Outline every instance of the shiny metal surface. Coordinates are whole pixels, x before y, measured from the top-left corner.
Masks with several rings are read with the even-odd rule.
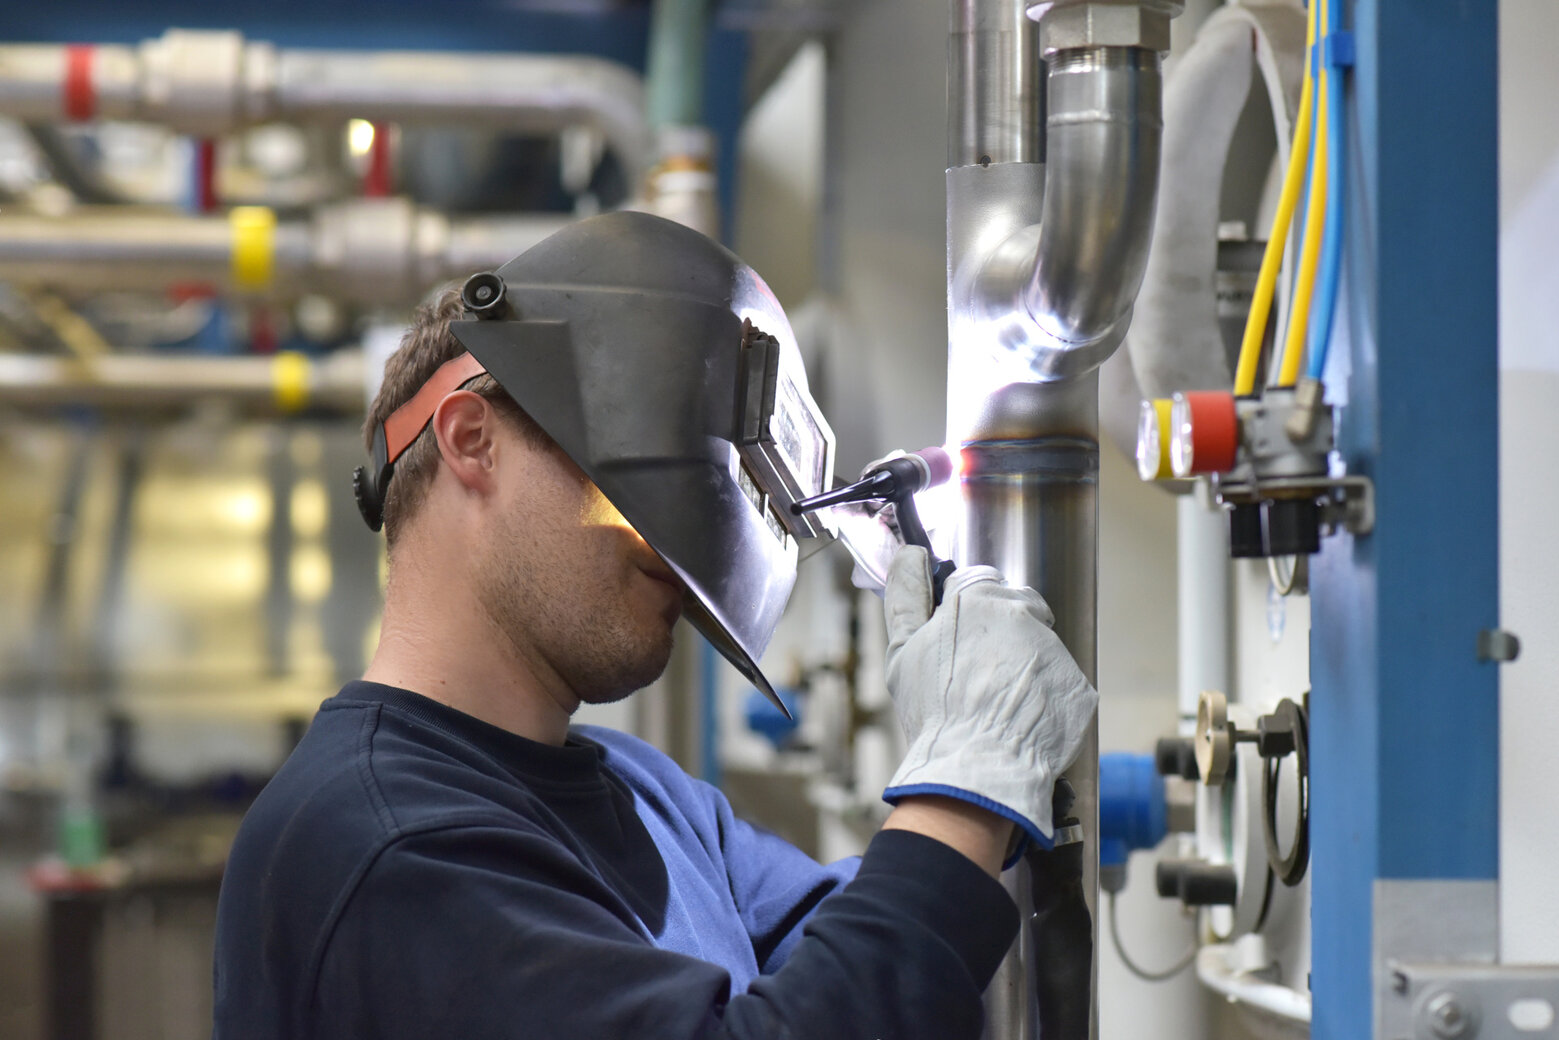
[[[1170,47],[1170,21],[1184,7],[1180,0],[1061,0],[1063,2],[1043,5],[1029,4],[1030,10],[1041,10],[1041,53],[1047,58],[1060,51],[1097,47],[1139,47],[1166,53]]]
[[[1033,379],[1064,379],[1094,369],[1112,353],[1124,337],[1147,260],[1155,206],[1162,124],[1158,54],[1137,48],[1098,48],[1060,53],[1048,61],[1047,167],[1042,220],[1014,233],[985,259],[971,302],[993,338],[1028,362]]]
[[[1092,47],[1050,53],[1045,90],[1005,71],[1017,64],[1033,68],[1034,35],[1006,30],[1018,6],[999,0],[953,0],[949,56],[948,282],[949,304],[948,442],[963,445],[965,520],[956,557],[960,564],[987,563],[1041,592],[1055,613],[1058,633],[1092,682],[1097,674],[1098,368],[1123,339],[1147,258],[1154,212],[1161,127],[1159,57],[1156,48]],[[1038,1030],[1030,951],[1020,938],[987,991],[985,1036],[994,1040],[1035,1040]],[[1070,772],[1084,839],[1084,893],[1098,934],[1098,744],[1096,723]],[[1178,2],[1146,0],[1149,15],[1134,24],[1156,31],[1158,16],[1178,10]],[[1081,26],[1120,31],[1131,18],[1109,10]],[[1047,105],[1044,139],[1016,114],[1027,112]],[[1023,865],[1003,877],[1016,897],[1029,887]],[[1093,1002],[1088,1035],[1097,1036],[1097,958],[1092,965]]]
[[[1060,384],[1013,383],[991,395],[963,449],[963,483],[966,511],[957,558],[962,563],[987,563],[1040,591],[1056,616],[1056,630],[1092,683],[1096,678],[1098,463],[1096,373]],[[1027,982],[1030,960],[1022,955],[1007,958],[987,994],[987,1037],[1005,1040],[1031,1040],[1036,1034]],[[1082,823],[1085,844],[1084,889],[1097,926],[1098,739],[1095,723],[1075,765],[1065,774],[1078,795],[1073,812]],[[1022,865],[1003,878],[1011,891],[1024,892],[1029,881]]]
[[[793,392],[810,396],[799,349],[781,306],[754,272],[723,247],[682,225],[644,213],[618,212],[581,221],[497,270],[510,312],[506,319],[454,321],[450,330],[595,484],[682,581],[687,618],[756,686],[779,703],[758,665],[796,580],[797,539],[771,526],[769,494],[781,498],[741,456],[744,320],[776,339],[777,359]]]
[[[116,207],[80,207],[61,217],[0,214],[0,281],[74,291],[113,289],[159,290],[178,284],[198,284],[253,295],[280,295],[322,292],[355,302],[409,305],[440,282],[495,268],[569,224],[567,216],[471,218],[455,221],[399,198],[350,200],[319,209],[311,220],[281,221],[275,229],[273,283],[260,289],[234,286],[231,267],[233,232],[228,218]]]
[[[1043,67],[1039,60],[1038,25],[1027,17],[1023,0],[954,0],[948,48],[948,167],[1043,162],[1043,138],[1039,124],[1043,108]]]

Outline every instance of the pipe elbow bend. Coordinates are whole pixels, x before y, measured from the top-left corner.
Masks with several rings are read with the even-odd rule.
[[[1118,282],[1118,273],[1091,272],[1075,264],[1046,261],[1057,251],[1044,248],[1041,224],[1015,232],[987,257],[976,280],[976,311],[993,344],[1023,360],[1035,381],[1052,382],[1081,377],[1104,363],[1122,342],[1131,320],[1134,298],[1142,267],[1137,264],[1128,291],[1106,284]]]

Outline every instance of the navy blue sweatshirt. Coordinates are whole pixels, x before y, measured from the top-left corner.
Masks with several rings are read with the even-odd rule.
[[[220,898],[215,969],[217,1039],[429,1038],[794,1038],[798,1040],[955,1040],[980,1033],[982,992],[1018,929],[1015,909],[1001,886],[962,855],[932,839],[899,830],[878,834],[862,860],[821,867],[793,847],[738,820],[723,797],[641,741],[611,731],[579,726],[563,748],[534,743],[407,691],[356,681],[324,704],[304,739],[246,816],[230,856]]]

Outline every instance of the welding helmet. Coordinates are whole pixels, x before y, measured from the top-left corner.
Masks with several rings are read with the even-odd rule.
[[[647,214],[623,211],[574,223],[495,271],[473,275],[461,290],[467,316],[450,327],[473,361],[450,361],[443,381],[451,390],[484,368],[584,472],[683,583],[685,615],[742,674],[779,703],[758,665],[795,583],[799,541],[833,535],[826,517],[793,515],[790,505],[831,487],[835,437],[811,396],[794,336],[781,306],[758,275],[722,246],[682,225]],[[375,477],[389,478],[380,461],[394,465],[375,437]],[[429,382],[433,406],[444,394],[437,375]],[[369,477],[370,488],[382,502],[383,483]]]

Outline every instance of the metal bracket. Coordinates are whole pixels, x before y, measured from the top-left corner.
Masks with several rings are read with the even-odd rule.
[[[1324,533],[1331,534],[1341,529],[1357,535],[1366,535],[1372,531],[1375,520],[1375,509],[1373,483],[1367,476],[1350,475],[1338,477],[1301,477],[1250,479],[1231,481],[1214,478],[1213,484],[1217,501],[1221,504],[1313,496],[1320,500]]]
[[[1382,1040],[1528,1040],[1555,1036],[1559,1029],[1559,966],[1522,966],[1410,963],[1392,961],[1389,965],[1388,987],[1382,995]]]

